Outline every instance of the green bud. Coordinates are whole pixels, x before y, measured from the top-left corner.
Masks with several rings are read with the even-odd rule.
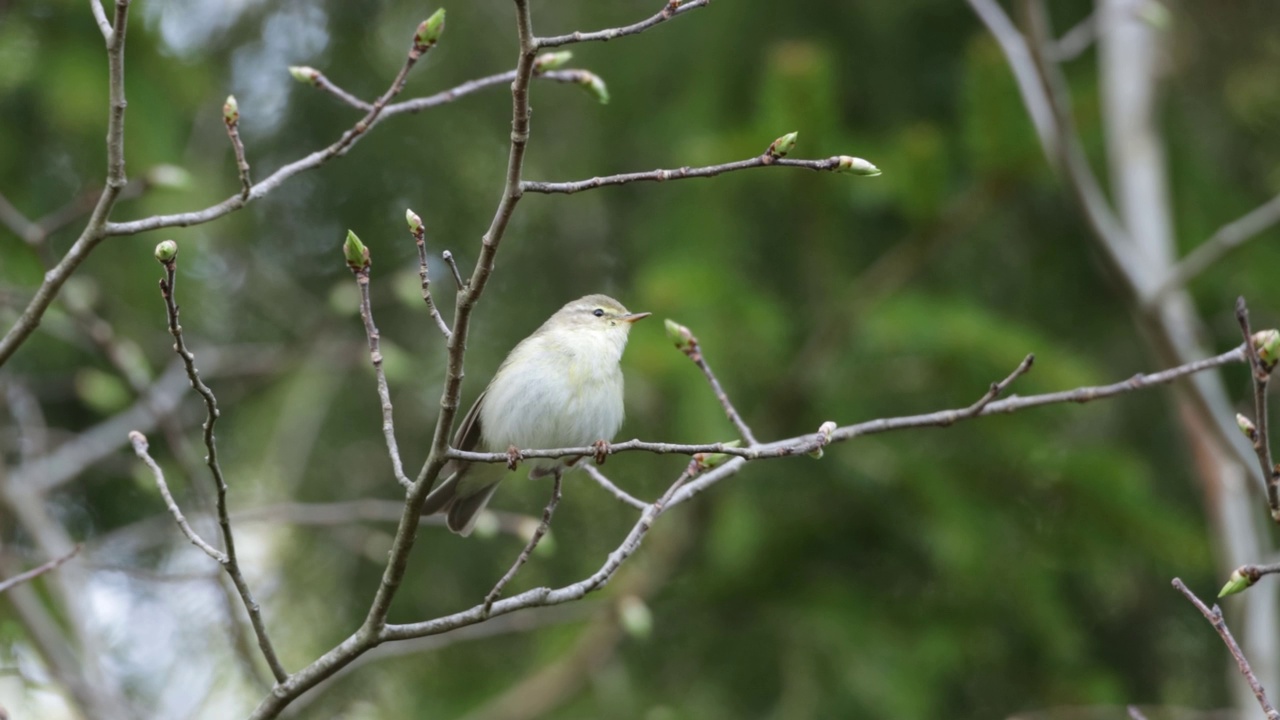
[[[675,344],[675,347],[683,352],[691,352],[696,346],[697,341],[688,328],[670,319],[665,319],[664,324],[668,338]]]
[[[871,163],[861,158],[846,156],[839,156],[838,161],[837,172],[866,176],[877,176],[881,174],[881,170]]]
[[[1280,332],[1272,329],[1255,332],[1252,339],[1260,361],[1267,368],[1273,367],[1280,358]]]
[[[608,104],[610,98],[607,87],[604,81],[597,75],[588,71],[582,71],[578,79],[578,83],[584,86],[590,94],[594,96],[600,104]]]
[[[164,240],[157,245],[154,252],[156,260],[162,263],[167,263],[171,262],[175,259],[178,252],[178,246],[176,242],[172,240]]]
[[[1253,422],[1248,418],[1242,414],[1237,413],[1236,418],[1237,425],[1246,438],[1253,441],[1256,436],[1257,429]]]
[[[1241,567],[1232,572],[1227,582],[1223,587],[1218,596],[1220,598],[1235,594],[1242,592],[1253,585],[1256,579],[1243,572]]]
[[[712,469],[721,465],[735,456],[725,453],[698,453],[693,456],[694,470],[699,473]],[[722,443],[721,444],[726,447],[737,448],[741,446],[741,440],[734,440]]]
[[[405,217],[410,231],[416,234],[418,232],[423,228],[422,222],[420,217],[410,209],[406,209]]]
[[[349,230],[343,246],[343,253],[348,266],[354,270],[359,270],[367,267],[370,263],[368,249],[360,240],[353,231]]]
[[[441,8],[420,24],[414,37],[415,46],[422,48],[428,48],[437,43],[443,33],[445,22],[445,9]]]
[[[233,95],[228,95],[223,108],[224,122],[229,125],[236,124],[240,117],[237,100]]]
[[[772,157],[779,158],[785,157],[796,145],[798,132],[792,132],[780,137],[773,142],[769,147],[766,154]]]
[[[651,610],[642,599],[634,595],[628,595],[620,599],[618,603],[618,612],[620,624],[629,635],[641,639],[647,638],[651,635],[653,627],[653,619]]]
[[[560,51],[558,52],[550,52],[542,54],[535,59],[533,69],[534,73],[540,73],[560,68],[567,64],[572,58],[572,51]]]
[[[838,425],[833,421],[826,421],[821,424],[818,432],[824,438],[824,446],[820,446],[808,454],[815,459],[821,459],[824,455],[824,449],[825,443],[829,442]]]
[[[314,68],[307,66],[289,66],[288,71],[294,79],[300,82],[308,84],[314,84],[317,80],[320,73]]]

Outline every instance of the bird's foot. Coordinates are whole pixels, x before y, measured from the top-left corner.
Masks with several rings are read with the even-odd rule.
[[[603,465],[605,462],[610,452],[610,443],[605,440],[598,440],[593,444],[593,448],[595,449],[594,460],[597,465]]]
[[[506,450],[507,460],[507,466],[509,470],[513,471],[517,469],[520,461],[524,459],[522,454],[516,446],[512,445]]]

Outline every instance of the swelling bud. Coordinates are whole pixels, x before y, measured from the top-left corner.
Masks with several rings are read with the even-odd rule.
[[[1235,594],[1242,592],[1253,585],[1256,581],[1256,577],[1248,573],[1244,572],[1244,568],[1237,568],[1230,576],[1228,581],[1223,587],[1218,596],[1220,598]]]
[[[596,74],[586,71],[581,71],[577,82],[581,85],[601,104],[608,104],[610,98],[607,86],[603,80]]]
[[[696,339],[688,328],[670,319],[665,319],[664,324],[667,336],[674,344],[676,348],[686,353],[694,351],[697,343]]]
[[[572,51],[558,51],[545,53],[537,57],[534,62],[533,73],[540,73],[561,68],[571,60],[572,56]]]
[[[1268,371],[1275,366],[1280,357],[1280,331],[1272,329],[1255,332],[1252,339],[1260,361]]]
[[[155,259],[164,265],[174,261],[178,252],[178,246],[176,242],[172,240],[164,240],[157,245],[154,252]]]
[[[238,107],[238,103],[234,95],[228,95],[223,108],[224,122],[228,125],[233,125],[237,124],[240,117]]]
[[[414,37],[415,48],[426,49],[437,43],[443,33],[445,22],[445,9],[441,8],[420,24]]]
[[[414,233],[416,233],[423,229],[421,218],[410,209],[406,209],[405,215],[409,230]]]
[[[837,159],[838,163],[836,168],[836,172],[852,174],[863,176],[877,176],[881,174],[881,170],[867,160],[860,158],[848,156],[839,156]]]
[[[769,157],[778,158],[785,157],[789,152],[795,148],[798,136],[798,132],[791,132],[776,139],[769,147],[766,153]]]
[[[290,66],[288,70],[291,76],[299,82],[310,84],[315,84],[320,74],[316,69],[308,66]]]
[[[349,230],[343,246],[344,257],[348,266],[354,271],[358,271],[367,268],[370,264],[370,257],[368,249],[360,240],[353,231]]]
[[[1256,427],[1251,420],[1242,414],[1237,413],[1236,418],[1237,426],[1241,431],[1251,442],[1255,440],[1257,431]]]

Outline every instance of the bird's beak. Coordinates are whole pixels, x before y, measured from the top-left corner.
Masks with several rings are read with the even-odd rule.
[[[634,323],[651,315],[653,313],[647,312],[642,312],[640,313],[630,313],[621,317],[621,320],[628,323]]]

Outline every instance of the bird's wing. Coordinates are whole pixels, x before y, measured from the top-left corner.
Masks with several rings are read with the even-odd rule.
[[[472,406],[459,425],[451,444],[456,449],[466,451],[476,450],[479,445],[481,437],[481,427],[480,412],[487,390],[479,395]],[[446,478],[454,474],[458,474],[459,478],[464,474],[471,464],[463,461],[451,460],[442,469],[440,476]]]

